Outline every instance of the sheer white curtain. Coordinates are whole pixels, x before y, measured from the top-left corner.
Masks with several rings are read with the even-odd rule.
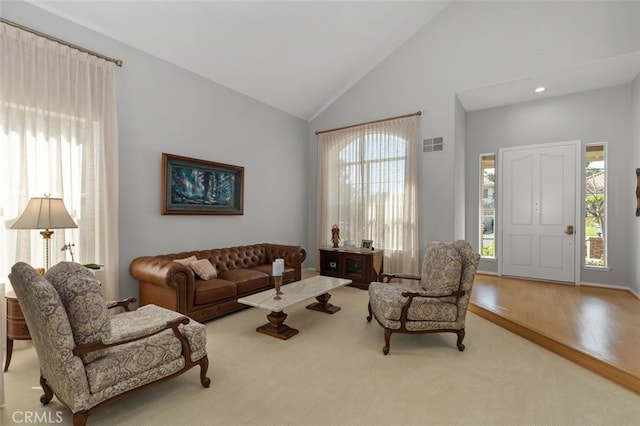
[[[318,136],[318,195],[319,217],[317,223],[317,239],[319,247],[328,246],[333,224],[339,225],[341,239],[359,247],[362,239],[372,239],[374,247],[384,249],[384,271],[418,273],[419,260],[418,193],[418,172],[417,168],[418,154],[417,115],[322,133]]]
[[[4,370],[6,343],[6,317],[5,306],[6,304],[4,299],[5,291],[5,283],[0,282],[0,343],[0,407],[5,406],[4,375]]]
[[[12,264],[20,260],[36,266],[43,266],[43,240],[38,231],[7,229],[24,210],[31,197],[41,197],[46,193],[62,198],[66,207],[78,225],[77,229],[55,230],[51,242],[51,264],[71,259],[69,253],[60,249],[67,243],[74,244],[74,261],[82,263],[97,263],[105,266],[106,279],[103,283],[106,298],[118,297],[118,149],[114,64],[0,22],[0,222],[0,277],[6,277]]]

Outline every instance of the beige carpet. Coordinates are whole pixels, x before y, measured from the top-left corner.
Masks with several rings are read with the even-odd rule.
[[[411,336],[393,335],[389,356],[382,355],[383,330],[376,322],[366,323],[368,292],[348,287],[334,291],[331,302],[343,308],[335,316],[306,310],[303,303],[288,310],[287,324],[300,330],[299,334],[286,342],[254,332],[256,327],[266,322],[266,312],[252,308],[207,323],[211,386],[208,390],[200,387],[197,368],[174,380],[109,406],[89,417],[89,425],[449,425],[637,425],[640,418],[640,396],[614,384],[471,313],[467,320],[466,351],[458,352],[453,334]],[[7,403],[0,411],[0,424],[24,423],[24,412],[36,413],[56,423],[59,411],[64,424],[71,424],[71,415],[55,398],[47,407],[39,405],[38,366],[34,348],[24,347],[15,351],[9,372],[5,375]]]

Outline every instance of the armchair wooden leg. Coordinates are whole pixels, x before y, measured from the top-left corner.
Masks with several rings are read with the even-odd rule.
[[[199,362],[200,366],[200,378],[202,386],[206,388],[209,388],[211,382],[210,378],[206,377],[206,375],[208,368],[208,356],[204,356]]]
[[[85,426],[87,422],[87,420],[89,413],[86,411],[82,411],[73,414],[73,425],[76,426]]]
[[[41,374],[40,377],[40,384],[44,392],[44,394],[40,397],[40,401],[43,405],[47,405],[52,399],[54,395],[52,390],[48,384],[45,377]]]
[[[462,329],[456,332],[458,337],[457,340],[457,347],[459,350],[460,351],[464,351],[465,347],[465,346],[462,342],[465,336],[465,331],[466,330]]]
[[[391,329],[385,328],[385,346],[383,347],[383,351],[384,355],[387,355],[390,349],[390,339],[391,335],[393,332]]]
[[[369,314],[367,317],[367,322],[370,322],[372,319],[373,313],[372,315],[372,310],[370,302],[369,302],[368,306],[368,310]]]

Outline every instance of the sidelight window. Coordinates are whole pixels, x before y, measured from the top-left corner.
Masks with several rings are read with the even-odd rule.
[[[607,267],[607,260],[606,191],[606,146],[602,144],[587,145],[585,156],[584,207],[585,211],[584,220],[585,250],[585,257],[584,262],[585,266],[598,267]]]
[[[496,181],[495,162],[495,154],[483,154],[480,158],[480,173],[479,180],[480,184],[479,205],[479,250],[483,258],[495,258],[496,249],[495,238],[495,185]]]

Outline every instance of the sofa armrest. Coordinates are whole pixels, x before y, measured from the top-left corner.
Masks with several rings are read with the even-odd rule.
[[[167,303],[163,303],[159,300],[147,301],[144,294],[140,294],[140,304],[154,303],[158,305],[184,314],[188,313],[187,307],[189,302],[188,297],[194,298],[195,288],[195,279],[194,274],[191,268],[180,263],[154,256],[144,256],[134,259],[131,263],[129,269],[131,276],[139,281],[140,287],[156,287],[158,292],[164,295],[169,295],[172,299],[171,304]]]

